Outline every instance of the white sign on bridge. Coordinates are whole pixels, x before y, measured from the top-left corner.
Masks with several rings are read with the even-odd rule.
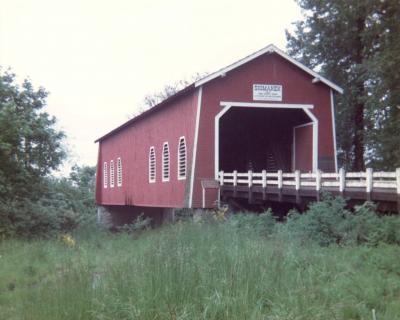
[[[282,85],[266,84],[253,84],[253,100],[256,100],[261,101],[259,100],[268,101],[282,101]]]

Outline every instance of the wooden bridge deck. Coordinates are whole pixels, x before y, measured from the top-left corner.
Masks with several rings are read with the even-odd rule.
[[[298,171],[291,173],[284,173],[280,171],[274,173],[270,173],[265,171],[258,173],[250,171],[246,173],[239,173],[235,171],[230,173],[226,173],[222,171],[219,174],[219,187],[222,198],[243,198],[248,199],[250,203],[262,201],[277,201],[297,203],[319,200],[323,193],[329,193],[335,196],[340,195],[351,200],[363,201],[367,200],[379,203],[389,203],[391,208],[400,212],[400,168],[393,172],[373,172],[370,168],[365,172],[346,172],[342,169],[337,173],[325,173],[318,171],[315,173],[302,173]]]

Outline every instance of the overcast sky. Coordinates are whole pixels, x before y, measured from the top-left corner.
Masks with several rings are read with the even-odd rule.
[[[22,79],[29,76],[35,86],[44,86],[50,93],[46,111],[57,117],[59,127],[67,133],[67,141],[71,155],[69,163],[96,165],[97,147],[94,140],[127,120],[142,104],[145,95],[159,90],[165,85],[191,76],[196,73],[212,72],[272,43],[285,50],[285,28],[291,28],[291,23],[301,18],[300,10],[293,0],[262,0],[258,1],[210,0],[191,1],[168,0],[137,1],[133,0],[0,0],[0,66],[9,67]]]

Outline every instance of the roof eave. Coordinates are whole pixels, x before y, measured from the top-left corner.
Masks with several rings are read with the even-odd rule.
[[[228,72],[248,62],[249,62],[266,53],[276,53],[282,57],[295,65],[315,78],[317,78],[323,83],[336,91],[341,94],[343,93],[343,89],[329,80],[320,75],[303,64],[294,59],[278,48],[271,44],[264,48],[244,58],[239,60],[234,63],[211,74],[195,82],[195,88],[209,82],[210,81],[224,75]]]
[[[115,134],[123,129],[128,126],[140,120],[145,117],[151,113],[155,112],[161,107],[180,97],[194,89],[195,87],[194,82],[171,96],[154,106],[135,117],[127,121],[121,125],[114,129],[110,131],[106,134],[95,140],[94,143],[100,142],[105,139]]]

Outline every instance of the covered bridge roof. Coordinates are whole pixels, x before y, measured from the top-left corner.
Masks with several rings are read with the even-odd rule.
[[[146,117],[151,113],[155,112],[155,111],[180,97],[192,91],[196,88],[226,74],[226,73],[235,69],[251,61],[264,54],[271,53],[275,53],[309,74],[314,77],[313,82],[321,82],[339,93],[343,94],[343,89],[329,80],[325,78],[303,64],[294,59],[278,48],[274,45],[270,44],[262,49],[257,51],[246,57],[237,61],[236,62],[198,80],[169,97],[158,104],[124,123],[96,140],[95,142],[99,142],[120,131],[126,127]]]

